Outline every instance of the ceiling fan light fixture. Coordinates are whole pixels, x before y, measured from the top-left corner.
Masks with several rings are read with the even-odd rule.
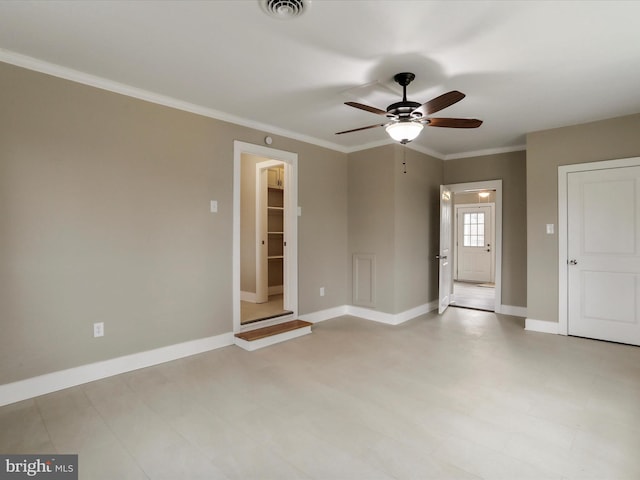
[[[415,139],[419,135],[423,128],[423,124],[411,121],[402,121],[394,123],[387,126],[386,130],[392,139],[401,143],[405,144]]]

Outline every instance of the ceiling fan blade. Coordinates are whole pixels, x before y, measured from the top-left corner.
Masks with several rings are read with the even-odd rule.
[[[429,118],[426,124],[427,126],[438,127],[461,128],[476,128],[480,126],[484,121],[477,119],[453,118]]]
[[[372,128],[385,126],[387,124],[374,124],[376,125],[372,125],[364,127],[353,129],[345,131],[337,132],[336,135],[337,135],[354,132],[362,130],[370,129]]]
[[[463,99],[466,95],[461,92],[454,90],[439,96],[425,103],[413,111],[411,115],[418,114],[423,117],[433,114],[456,103]]]
[[[345,102],[345,104],[350,106],[376,114],[386,116],[387,112],[380,109],[355,102]]]

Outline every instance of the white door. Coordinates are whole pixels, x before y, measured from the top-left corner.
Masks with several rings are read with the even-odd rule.
[[[452,243],[451,238],[451,231],[453,207],[452,198],[452,192],[448,186],[440,185],[440,241],[438,258],[439,262],[439,314],[443,313],[451,302],[451,296],[453,287],[452,276],[451,247]]]
[[[457,218],[457,279],[463,281],[482,282],[489,283],[493,281],[492,275],[493,255],[492,224],[492,208],[487,205],[482,206],[462,207],[456,208]]]
[[[573,335],[632,344],[640,346],[640,166],[568,173],[567,179],[568,215],[567,260],[568,275],[568,334]]]

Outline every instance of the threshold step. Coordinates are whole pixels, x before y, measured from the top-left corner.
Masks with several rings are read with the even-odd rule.
[[[235,334],[235,344],[245,349],[250,351],[311,333],[311,329],[312,323],[300,320],[293,320],[278,324]]]

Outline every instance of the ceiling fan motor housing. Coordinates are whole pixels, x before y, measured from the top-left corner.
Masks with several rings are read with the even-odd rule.
[[[410,118],[413,111],[414,110],[422,105],[416,102],[407,101],[406,94],[406,88],[415,78],[415,74],[408,72],[403,72],[395,75],[394,77],[394,81],[403,87],[403,100],[392,104],[387,107],[387,116],[391,118],[406,119]]]

